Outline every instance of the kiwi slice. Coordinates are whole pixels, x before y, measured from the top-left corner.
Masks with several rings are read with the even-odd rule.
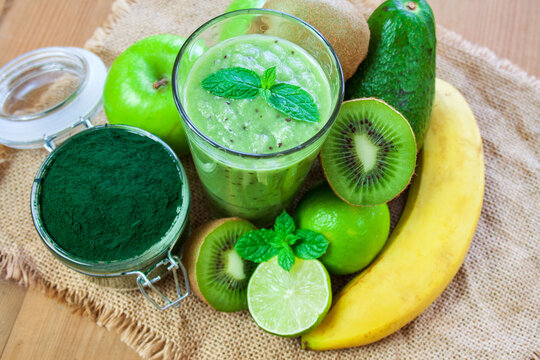
[[[248,221],[238,218],[227,218],[212,221],[207,223],[195,231],[190,237],[184,248],[183,255],[187,268],[190,285],[195,294],[201,299],[219,311],[230,312],[247,309],[247,286],[252,273],[255,269],[256,264],[241,258],[234,248],[238,238],[249,231],[256,230],[255,226]]]
[[[336,120],[322,148],[320,156],[321,162],[326,178],[336,194],[345,201],[353,205],[364,206],[378,205],[389,201],[401,193],[409,183],[414,171],[416,160],[416,144],[414,134],[407,120],[396,110],[381,100],[369,98],[359,99],[344,102]]]

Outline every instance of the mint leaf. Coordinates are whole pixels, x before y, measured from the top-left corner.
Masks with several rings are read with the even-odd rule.
[[[319,114],[317,106],[309,93],[297,86],[284,83],[279,83],[274,85],[270,89],[270,95],[263,95],[269,104],[276,109],[293,118],[298,120],[302,120],[311,122],[315,122],[319,121]]]
[[[258,263],[266,261],[277,255],[281,247],[273,243],[275,236],[274,231],[265,229],[251,231],[241,236],[237,241],[235,248],[238,253],[242,258]]]
[[[262,89],[269,89],[275,84],[276,72],[276,66],[273,66],[273,67],[266,69],[263,74],[261,78],[261,85]]]
[[[275,219],[274,230],[278,233],[279,233],[283,235],[290,234],[294,233],[295,229],[295,226],[294,221],[290,215],[285,211],[284,211]]]
[[[293,251],[290,246],[287,245],[279,250],[278,257],[278,263],[281,267],[287,271],[290,271],[295,262],[295,256]]]
[[[271,91],[267,89],[261,89],[260,91],[260,95],[264,98],[266,102],[269,102],[268,99],[271,95]]]
[[[261,79],[257,73],[251,70],[239,67],[230,67],[232,68],[223,69],[210,75],[202,81],[202,86],[204,89],[217,96],[234,99],[249,99],[257,96],[261,87]]]
[[[305,260],[316,259],[323,255],[326,251],[328,247],[328,240],[321,234],[317,232],[309,230],[304,229],[300,229],[296,231],[296,235],[300,238],[294,245],[294,252],[298,258],[305,259]]]

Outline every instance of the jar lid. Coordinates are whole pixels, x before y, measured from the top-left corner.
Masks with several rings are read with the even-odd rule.
[[[107,72],[105,65],[99,57],[89,51],[73,47],[48,47],[29,52],[13,60],[0,69],[0,143],[13,148],[36,148],[46,146],[53,138],[63,135],[70,135],[77,125],[90,120],[100,107],[102,94]]]

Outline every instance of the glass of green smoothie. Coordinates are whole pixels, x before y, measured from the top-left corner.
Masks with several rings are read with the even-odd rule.
[[[314,28],[300,19],[284,13],[263,9],[247,9],[220,15],[203,25],[190,36],[178,54],[172,77],[175,102],[183,119],[196,169],[210,201],[219,212],[228,216],[238,216],[262,225],[270,223],[293,199],[311,167],[338,113],[343,97],[344,82],[341,67],[337,56],[325,38]],[[203,81],[221,70],[239,69],[262,79],[263,84],[269,79],[264,77],[275,69],[275,77],[271,83],[293,85],[308,93],[316,106],[317,119],[301,120],[272,106],[262,89],[255,90],[250,98],[239,96],[218,96],[202,87]],[[303,107],[302,100],[288,95],[278,99],[291,108]],[[233,75],[227,81],[237,81]]]

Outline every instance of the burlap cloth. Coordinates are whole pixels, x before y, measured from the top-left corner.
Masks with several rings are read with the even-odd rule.
[[[155,309],[136,291],[116,291],[97,286],[60,264],[44,247],[33,226],[29,209],[29,194],[34,175],[47,153],[43,150],[25,151],[13,150],[0,146],[0,276],[27,286],[35,286],[93,318],[98,324],[121,333],[122,340],[144,357],[155,358],[281,359],[285,358],[364,359],[443,359],[538,359],[540,355],[540,275],[538,221],[540,152],[540,83],[508,62],[500,60],[490,51],[470,44],[453,33],[438,27],[438,76],[452,83],[464,93],[477,117],[484,142],[486,165],[486,189],[482,215],[471,247],[464,264],[448,288],[422,315],[396,333],[377,343],[359,348],[319,353],[302,350],[298,339],[284,339],[265,333],[254,324],[247,311],[229,314],[216,312],[192,295],[180,308],[161,312]],[[97,30],[86,46],[98,54],[109,65],[117,55],[136,40],[151,34],[167,32],[186,36],[207,20],[224,11],[229,0],[210,1],[118,0],[113,7],[113,13],[105,26]],[[208,219],[207,207],[190,158],[183,158],[193,193],[193,225],[197,226]],[[361,12],[369,14],[374,4],[355,0]],[[309,183],[322,176],[317,165],[310,174]],[[399,204],[393,204],[394,222],[399,211]]]

